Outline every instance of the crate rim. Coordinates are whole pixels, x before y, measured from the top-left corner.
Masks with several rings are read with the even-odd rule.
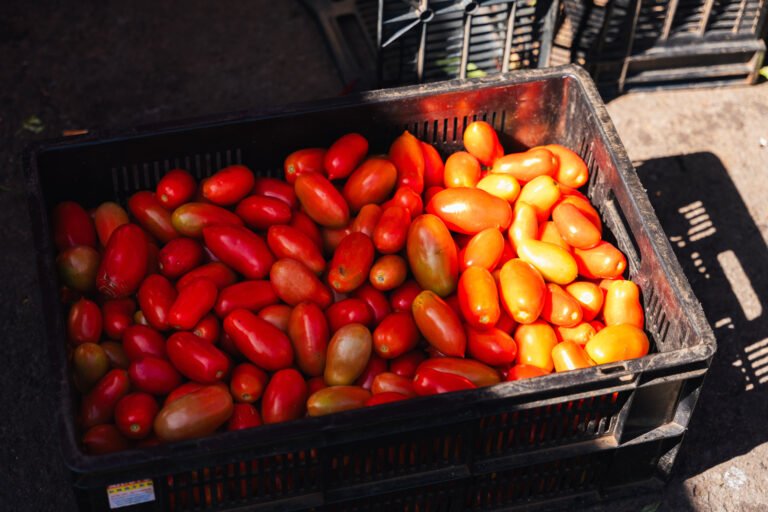
[[[47,236],[50,232],[42,201],[37,161],[40,154],[152,136],[170,134],[358,105],[362,103],[374,104],[405,97],[414,98],[526,83],[558,78],[571,78],[584,95],[595,115],[600,134],[617,149],[614,164],[629,186],[641,185],[594,83],[588,73],[580,66],[570,64],[553,68],[522,70],[467,80],[458,79],[357,93],[346,97],[298,103],[258,110],[250,109],[114,130],[94,130],[80,136],[35,141],[24,149],[21,161],[26,177],[28,203],[33,223],[37,221],[41,228],[34,233],[38,264],[38,293],[42,295],[56,284],[42,281],[50,275],[52,244]],[[74,408],[70,396],[65,353],[60,347],[65,342],[59,329],[47,319],[44,330],[54,377],[59,384],[56,419],[61,437],[61,448],[66,466],[77,473],[122,472],[152,463],[161,465],[180,458],[192,460],[202,452],[207,454],[230,452],[238,448],[254,448],[283,442],[302,437],[321,436],[356,428],[369,409],[354,410],[318,418],[306,418],[285,424],[269,425],[246,431],[221,433],[202,439],[173,443],[158,448],[126,451],[100,456],[87,455],[80,449],[71,415]],[[532,381],[503,382],[492,387],[439,396],[428,397],[436,410],[454,410],[458,404],[486,403],[494,399],[546,395],[570,387],[570,395],[586,390],[627,385],[627,375],[636,387],[638,378],[648,369],[668,367],[680,362],[686,350],[686,362],[703,362],[707,367],[716,350],[716,341],[698,301],[693,294],[655,215],[642,225],[652,233],[649,240],[661,257],[660,261],[673,289],[687,312],[699,343],[694,346],[666,352],[656,352],[642,358],[577,370],[581,376],[579,384],[570,383],[572,372],[549,375]],[[403,417],[416,416],[423,397],[417,400],[385,405],[393,416]],[[648,203],[642,207],[652,208],[644,193],[639,199]],[[148,470],[148,474],[163,470],[159,467]],[[546,386],[533,385],[546,381]]]

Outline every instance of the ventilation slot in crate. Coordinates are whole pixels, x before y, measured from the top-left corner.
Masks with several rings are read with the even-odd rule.
[[[463,133],[467,126],[472,122],[480,120],[487,122],[495,129],[500,136],[504,136],[506,125],[506,111],[492,111],[490,112],[481,112],[465,116],[432,120],[410,122],[404,125],[402,129],[407,130],[416,137],[422,140],[440,146],[437,148],[444,152],[447,150],[456,149],[456,145],[463,145]],[[399,136],[401,132],[392,133],[392,138]]]
[[[457,510],[457,503],[461,503],[463,490],[465,486],[464,482],[451,482],[440,484],[424,486],[403,492],[394,492],[372,497],[368,496],[355,500],[336,503],[323,507],[320,511],[325,512],[453,512]]]

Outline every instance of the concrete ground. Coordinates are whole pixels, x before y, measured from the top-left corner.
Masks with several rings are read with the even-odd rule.
[[[56,405],[49,397],[56,384],[46,374],[48,359],[43,338],[33,250],[19,161],[19,151],[33,139],[56,137],[67,129],[112,128],[339,95],[342,86],[317,26],[298,2],[258,0],[248,2],[191,0],[84,3],[0,1],[0,252],[0,327],[4,365],[0,374],[0,403],[5,416],[0,423],[0,510],[75,510],[75,506],[52,421]],[[768,291],[768,203],[764,199],[768,191],[768,83],[754,87],[628,95],[611,102],[608,107],[676,252],[718,336],[719,348],[680,454],[672,481],[664,494],[641,506],[643,511],[768,511],[768,429],[768,316],[762,313]],[[610,504],[594,510],[640,510],[639,500],[617,505]]]

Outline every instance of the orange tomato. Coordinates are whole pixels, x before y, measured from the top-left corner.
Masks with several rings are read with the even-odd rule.
[[[531,204],[535,209],[538,221],[542,223],[549,219],[551,210],[560,198],[561,194],[558,183],[550,176],[545,175],[537,177],[524,185],[518,197],[518,201],[522,201]]]
[[[523,364],[518,364],[509,369],[506,381],[513,381],[536,377],[543,376],[551,373],[535,366]]]
[[[474,187],[480,179],[481,171],[480,164],[476,158],[467,152],[460,151],[452,154],[445,162],[444,175],[444,184],[446,188],[457,187]]]
[[[585,281],[576,281],[569,284],[565,287],[566,292],[576,299],[580,304],[583,314],[583,319],[586,323],[592,320],[601,312],[603,305],[603,293],[597,284]]]
[[[396,288],[403,284],[407,276],[408,270],[407,263],[401,256],[395,255],[384,255],[374,262],[369,274],[369,279],[372,285],[377,289],[383,291],[388,291]]]
[[[383,393],[392,392],[399,393],[406,396],[415,396],[415,392],[413,389],[413,379],[401,376],[391,372],[382,372],[375,377],[370,391],[375,395]]]
[[[420,141],[406,130],[394,141],[389,150],[389,157],[397,169],[397,187],[408,187],[421,194],[424,189],[425,158]]]
[[[458,287],[458,298],[462,315],[469,325],[479,329],[487,329],[493,327],[499,319],[500,311],[498,292],[494,278],[486,268],[473,266],[466,269],[460,277]]]
[[[649,341],[643,330],[628,324],[619,325],[607,326],[592,337],[585,347],[588,355],[596,364],[601,364],[642,357],[649,352]]]
[[[518,200],[515,204],[513,219],[508,232],[509,241],[511,246],[516,252],[519,244],[524,240],[536,239],[538,234],[538,222],[535,210],[530,204]]]
[[[505,155],[493,162],[492,173],[504,174],[508,174],[523,182],[528,182],[539,176],[554,176],[557,170],[557,161],[555,157],[549,150],[542,148],[534,148],[524,152]]]
[[[467,126],[463,135],[463,140],[464,146],[470,154],[477,158],[483,165],[489,166],[493,164],[495,160],[503,156],[503,148],[500,143],[496,132],[490,124],[484,121],[474,121]]]
[[[516,322],[523,324],[533,323],[539,316],[544,306],[547,290],[543,279],[535,267],[520,259],[510,259],[500,270],[500,288],[502,300],[507,310]]]
[[[588,182],[589,172],[586,164],[580,156],[566,147],[556,144],[551,144],[544,147],[554,154],[557,160],[558,164],[557,172],[555,178],[558,182],[564,185],[575,188],[579,188]]]
[[[511,223],[512,215],[512,210],[508,202],[479,189],[469,188],[448,188],[437,193],[430,201],[427,206],[427,212],[436,215],[442,219],[448,228],[455,232],[467,234],[475,234],[487,228],[507,229]]]
[[[577,208],[598,230],[602,235],[602,223],[599,214],[586,197],[579,194],[573,194],[564,187],[561,187],[563,194],[557,204],[570,204]]]
[[[422,141],[420,143],[425,162],[424,173],[424,187],[427,189],[434,186],[442,186],[444,181],[444,163],[437,149],[432,145]]]
[[[640,291],[636,284],[628,280],[620,280],[610,283],[605,298],[603,312],[604,319],[607,326],[623,324],[629,324],[642,329],[644,325],[644,313],[640,297]]]
[[[352,172],[344,186],[342,193],[352,211],[357,211],[367,204],[379,204],[386,200],[394,188],[397,178],[397,170],[390,160],[380,157],[373,157],[366,160]]]
[[[349,224],[349,208],[345,199],[329,180],[319,173],[306,173],[297,177],[294,186],[297,197],[308,216],[318,224],[330,228],[341,228]]]
[[[419,285],[424,289],[432,290],[443,298],[455,290],[458,278],[458,259],[456,247],[450,233],[440,218],[434,215],[425,214],[415,219],[409,229],[406,246],[407,253],[410,269]]]
[[[573,327],[555,326],[555,331],[559,341],[572,341],[583,347],[597,332],[594,326],[587,322],[583,322]]]
[[[567,251],[558,246],[533,239],[528,240],[522,240],[517,247],[518,257],[523,260],[533,265],[541,274],[544,279],[548,281],[563,285],[569,284],[578,276],[578,269],[575,258]]]
[[[511,175],[489,173],[476,184],[476,188],[486,191],[490,194],[512,203],[516,200],[521,190],[519,182]]]
[[[489,270],[493,270],[498,264],[504,250],[505,242],[504,237],[498,229],[493,228],[489,228],[478,233],[471,238],[467,244],[459,253],[459,264],[462,271],[471,266],[475,266],[482,267]]]
[[[464,357],[466,346],[466,336],[460,318],[448,304],[436,294],[428,289],[418,295],[412,305],[413,317],[421,333],[429,344],[446,356]]]
[[[582,321],[582,311],[578,301],[566,292],[560,286],[548,282],[547,287],[548,291],[543,309],[541,313],[541,318],[556,326],[572,327],[578,324]]]
[[[552,359],[552,350],[558,343],[556,335],[553,328],[546,322],[542,320],[538,320],[529,324],[519,325],[515,331],[514,338],[518,348],[517,363],[535,366],[544,370],[550,373],[554,368],[554,363]]]
[[[626,259],[622,252],[610,243],[605,241],[601,241],[594,247],[590,249],[574,249],[573,255],[578,266],[578,273],[581,275],[590,279],[609,278],[613,278],[621,276],[626,268],[627,264]]]
[[[582,347],[572,341],[563,341],[552,348],[551,356],[554,364],[555,372],[569,371],[582,368],[587,368],[594,365],[594,362],[590,360],[588,355]]]
[[[411,216],[407,209],[400,206],[392,206],[384,210],[374,230],[372,238],[376,248],[380,253],[389,254],[398,252],[405,246],[411,221]]]
[[[351,232],[360,232],[372,237],[376,226],[380,219],[383,212],[382,208],[378,205],[374,204],[367,204],[360,209],[357,216],[350,225]]]
[[[601,233],[593,223],[577,208],[573,204],[567,203],[561,203],[554,208],[552,212],[552,217],[557,229],[564,241],[575,248],[584,249],[588,249],[598,244],[601,239]]]
[[[571,248],[561,235],[553,221],[547,221],[540,226],[537,239],[540,241],[550,243],[558,246],[570,252]]]

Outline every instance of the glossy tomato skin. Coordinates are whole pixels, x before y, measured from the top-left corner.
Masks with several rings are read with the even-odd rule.
[[[103,321],[101,310],[96,303],[86,299],[81,299],[70,307],[67,323],[67,327],[68,339],[72,344],[77,345],[84,343],[98,343],[101,337]]]
[[[84,343],[77,346],[72,354],[72,362],[73,376],[78,389],[84,391],[89,389],[106,374],[110,367],[110,363],[106,353],[100,345],[93,343]]]
[[[500,366],[513,363],[517,355],[517,346],[512,336],[498,329],[478,330],[471,327],[467,327],[468,351],[471,356],[479,361],[492,366]]]
[[[513,259],[505,263],[500,272],[500,289],[502,300],[506,309],[516,322],[525,324],[535,321],[539,316],[544,306],[547,290],[543,279],[536,269],[528,263],[519,259]]]
[[[344,237],[337,248],[329,265],[328,282],[333,289],[341,293],[348,293],[357,288],[367,280],[375,255],[375,249],[370,237],[362,233],[352,233]]]
[[[626,259],[622,252],[609,242],[601,241],[593,248],[584,250],[578,249],[574,249],[574,257],[578,267],[578,273],[583,276],[589,279],[609,279],[620,277],[626,269],[627,265]]]
[[[168,316],[168,321],[169,325],[178,330],[192,330],[195,326],[204,316],[210,312],[216,302],[218,290],[214,282],[208,278],[202,277],[191,282],[179,291],[178,295],[170,308]]]
[[[406,247],[409,265],[415,279],[423,289],[433,291],[443,298],[455,290],[458,279],[458,256],[456,246],[447,227],[440,218],[434,215],[425,214],[414,220],[410,226],[407,238]]]
[[[467,126],[463,134],[463,139],[464,147],[485,166],[491,166],[498,159],[503,156],[504,152],[495,130],[490,124],[484,121],[474,121]]]
[[[233,339],[236,346],[241,353],[253,363],[267,371],[275,371],[289,367],[293,363],[294,352],[289,339],[284,333],[265,320],[244,309],[239,309],[230,313],[224,320],[224,330]]]
[[[377,327],[373,333],[373,343],[374,349],[377,355],[385,359],[393,359],[416,348],[421,336],[421,335],[410,311],[392,313],[385,317]]]
[[[302,302],[294,307],[289,318],[288,329],[288,335],[292,343],[296,359],[297,366],[306,375],[313,377],[322,375],[325,369],[326,361],[326,352],[330,338],[327,320],[322,310],[313,302]]]
[[[304,210],[309,217],[319,225],[330,228],[340,228],[348,225],[350,220],[349,207],[341,193],[335,188],[331,182],[319,173],[310,173],[298,177],[294,185],[296,195]]]
[[[547,294],[544,306],[541,313],[541,318],[556,326],[572,327],[578,324],[582,321],[583,315],[581,308],[577,300],[560,287],[552,283],[547,283]]]
[[[371,388],[371,391],[374,395],[389,392],[396,392],[410,397],[415,395],[413,387],[413,379],[410,377],[406,377],[395,374],[391,372],[382,372],[374,378]]]
[[[473,266],[466,269],[460,277],[458,287],[458,301],[462,315],[469,325],[478,329],[488,329],[494,327],[498,321],[501,311],[499,303],[499,297],[495,280],[489,270],[482,267]]]
[[[146,356],[151,356],[159,358],[166,358],[165,340],[161,334],[156,330],[148,326],[135,324],[128,327],[124,332],[122,338],[123,347],[125,354],[129,360],[134,361]]]
[[[558,164],[558,169],[555,175],[556,180],[560,183],[569,187],[578,189],[587,183],[589,176],[589,172],[586,163],[576,153],[561,145],[553,144],[544,146],[556,157]]]
[[[597,331],[595,327],[588,322],[583,322],[573,327],[567,327],[555,326],[555,331],[559,341],[571,341],[578,344],[579,346],[584,347],[589,340],[595,335]]]
[[[392,199],[386,202],[382,206],[383,210],[393,206],[399,206],[408,210],[412,219],[423,213],[423,205],[424,205],[422,197],[412,189],[408,187],[399,187],[396,191]]]
[[[589,357],[583,348],[575,342],[566,340],[557,344],[552,350],[552,357],[555,370],[557,372],[569,371],[582,368],[587,368],[595,364]]]
[[[231,165],[218,171],[210,177],[204,180],[201,184],[202,194],[208,201],[221,206],[227,206],[235,204],[251,192],[255,183],[255,178],[253,172],[243,165]]]
[[[321,232],[323,241],[323,247],[324,253],[332,257],[343,239],[345,238],[353,232],[350,225],[348,225],[341,228],[322,228]]]
[[[236,402],[249,403],[254,403],[260,399],[263,393],[269,379],[268,375],[262,370],[256,366],[250,363],[241,363],[234,368],[229,388]]]
[[[306,148],[295,151],[287,156],[284,162],[284,176],[287,183],[292,184],[299,175],[312,172],[321,173],[325,173],[324,164],[324,158],[327,150],[323,148]]]
[[[475,234],[487,228],[507,229],[512,221],[512,210],[509,203],[480,189],[461,187],[457,188],[448,188],[436,194],[427,205],[426,211],[441,218],[448,228],[453,231],[466,234]]]
[[[270,271],[270,281],[280,299],[289,305],[294,306],[300,302],[309,301],[314,302],[324,309],[328,307],[332,301],[331,292],[307,266],[300,262],[286,257],[274,263]]]
[[[324,168],[330,180],[345,178],[349,176],[357,167],[362,161],[368,151],[369,144],[365,137],[357,133],[348,133],[336,140],[327,151],[324,158]]]
[[[560,247],[565,250],[571,252],[571,247],[562,237],[558,229],[553,221],[547,221],[539,226],[538,240],[542,242],[546,242]]]
[[[127,450],[129,447],[129,443],[119,431],[115,425],[109,424],[100,424],[92,427],[87,430],[83,436],[82,443],[86,452],[92,455],[102,455]]]
[[[371,328],[373,321],[373,315],[369,307],[363,300],[355,298],[349,298],[333,303],[325,312],[331,334],[345,325],[353,323],[359,323]]]
[[[181,290],[189,284],[199,278],[206,278],[211,280],[220,290],[233,284],[237,281],[237,277],[231,269],[222,263],[218,262],[212,262],[196,268],[183,275],[176,283],[176,289]]]
[[[420,141],[406,130],[391,145],[389,151],[389,157],[397,169],[398,174],[397,183],[397,187],[409,187],[419,194],[423,192],[424,184],[425,160]]]
[[[212,251],[221,261],[249,279],[262,279],[268,274],[274,259],[262,237],[243,227],[227,226],[206,227],[203,231],[206,247]]]
[[[256,180],[251,194],[269,197],[283,201],[295,210],[298,206],[298,201],[293,186],[280,179],[264,177],[259,177]]]
[[[361,208],[358,214],[349,226],[351,232],[360,232],[372,237],[375,229],[380,219],[383,212],[382,207],[376,204],[367,204]]]
[[[464,357],[466,349],[466,336],[458,314],[442,299],[432,291],[426,290],[418,295],[412,305],[412,312],[415,322],[424,338],[435,348],[442,353],[448,356]]]
[[[436,370],[428,368],[423,368],[418,370],[413,382],[414,391],[420,396],[424,396],[477,388],[471,381],[464,377],[454,374],[440,372]]]
[[[293,368],[288,368],[276,372],[269,381],[263,395],[261,408],[264,424],[274,424],[294,420],[303,417],[306,411],[306,404],[308,396],[307,384],[301,374]]]
[[[599,243],[601,239],[601,232],[577,207],[570,203],[560,203],[552,210],[552,218],[558,231],[565,242],[573,247],[581,249],[588,249],[593,247]]]
[[[587,322],[594,320],[599,315],[603,308],[604,297],[602,292],[598,285],[588,281],[575,281],[565,287],[566,292],[576,299],[580,306],[583,314],[583,320]]]
[[[397,375],[408,378],[412,378],[415,374],[418,367],[426,358],[423,352],[419,350],[415,350],[404,354],[390,361],[389,366],[391,372]]]
[[[377,250],[383,254],[393,254],[402,250],[405,245],[411,220],[410,213],[405,208],[398,206],[392,206],[384,210],[374,230],[373,237],[373,241]]]
[[[560,198],[562,193],[558,184],[551,176],[539,176],[524,185],[518,197],[518,201],[523,201],[533,206],[536,212],[538,222],[543,223],[549,218],[551,210]]]
[[[487,192],[492,195],[512,203],[517,199],[521,190],[519,182],[511,175],[490,173],[481,178],[476,187]]]
[[[263,308],[258,312],[258,316],[271,324],[286,334],[288,331],[288,325],[292,309],[290,306],[283,304],[273,304]]]
[[[180,169],[173,169],[164,175],[158,183],[156,190],[156,196],[162,205],[169,210],[173,210],[185,203],[189,202],[195,195],[197,188],[197,184],[193,176],[187,171]]]
[[[390,254],[381,257],[373,264],[369,273],[369,280],[372,286],[381,291],[388,291],[398,287],[403,284],[408,274],[407,262],[400,255]]]
[[[267,280],[250,280],[239,282],[222,289],[219,293],[215,305],[215,313],[221,318],[223,318],[235,309],[246,309],[253,312],[257,312],[267,306],[279,303],[279,299],[272,284]]]
[[[96,425],[110,422],[113,416],[114,410],[119,400],[129,392],[131,383],[129,380],[128,374],[125,370],[115,369],[110,371],[103,377],[98,382],[90,392],[84,396],[81,404],[80,419],[83,428],[90,428]]]
[[[221,330],[219,321],[214,314],[207,314],[196,324],[192,330],[192,334],[193,334],[204,341],[210,344],[215,344],[219,338]]]
[[[396,312],[402,311],[406,311],[410,312],[414,300],[422,290],[420,286],[413,280],[408,280],[401,285],[390,292],[390,305],[392,310]]]
[[[406,400],[410,397],[399,393],[394,392],[386,392],[371,396],[366,402],[364,406],[369,407],[389,403]]]
[[[481,168],[480,163],[474,156],[467,152],[459,151],[450,155],[445,163],[444,174],[444,185],[446,188],[467,187],[475,187],[479,181],[481,176]]]
[[[420,143],[425,163],[424,172],[424,185],[425,189],[435,186],[442,186],[444,181],[444,163],[437,149],[432,145],[422,141]]]
[[[386,296],[381,292],[368,283],[366,283],[357,289],[352,293],[352,297],[359,299],[365,302],[369,308],[373,316],[373,325],[378,325],[383,319],[387,315],[392,311]]]
[[[300,231],[312,240],[312,241],[318,249],[322,249],[323,242],[320,227],[303,211],[299,210],[294,212],[289,226]]]
[[[238,203],[235,213],[244,221],[246,225],[255,230],[261,230],[266,229],[273,225],[287,224],[291,220],[292,212],[291,207],[281,200],[265,196],[253,195],[244,199]]]
[[[212,384],[223,379],[228,373],[230,366],[230,360],[225,354],[213,345],[188,332],[177,332],[170,337],[167,342],[167,352],[170,360],[176,369],[183,375],[193,381],[205,384]]]
[[[155,395],[164,395],[176,388],[181,384],[181,376],[178,372],[167,360],[149,356],[145,356],[132,362],[129,368],[129,372],[131,382],[136,389]]]
[[[326,263],[319,246],[307,235],[299,229],[285,225],[277,225],[269,227],[267,234],[267,243],[270,249],[277,259],[287,258],[292,258],[301,261],[314,272],[318,274],[322,273],[325,269]]]
[[[439,372],[456,374],[466,378],[478,387],[483,387],[496,384],[500,381],[500,377],[497,371],[493,368],[476,360],[451,357],[438,357],[429,359],[420,364],[417,369],[417,373],[423,369],[428,368],[439,371]]]
[[[353,171],[345,185],[342,192],[352,211],[358,211],[367,204],[380,204],[388,198],[394,189],[397,178],[397,170],[388,158],[373,157],[368,159]]]
[[[155,432],[158,438],[165,442],[172,442],[202,437],[212,434],[231,417],[233,409],[232,397],[226,389],[221,386],[211,385],[202,388],[185,395],[162,408],[156,417],[153,426]]]
[[[147,271],[148,249],[147,239],[141,228],[133,224],[126,224],[117,228],[112,234],[103,255],[97,274],[97,287],[99,292],[109,298],[122,298],[132,294],[137,290]]]
[[[100,261],[100,255],[96,250],[88,246],[74,246],[66,249],[59,254],[56,259],[56,265],[59,277],[62,283],[67,287],[78,292],[87,293],[95,289],[96,283],[96,277]]]
[[[637,285],[631,281],[625,280],[617,280],[610,284],[605,295],[603,313],[606,326],[625,324],[629,324],[641,329],[644,327],[644,313],[640,297],[640,291]]]
[[[518,364],[509,369],[506,381],[513,381],[542,376],[550,374],[547,371],[536,366],[522,364]]]
[[[105,247],[113,231],[118,227],[129,222],[128,214],[121,206],[113,202],[104,202],[96,209],[93,215],[93,220],[100,244]]]
[[[648,353],[650,345],[647,337],[641,329],[629,324],[620,324],[606,327],[600,330],[587,342],[585,349],[590,358],[597,364],[601,364],[637,358],[644,356]]]
[[[262,425],[261,417],[257,409],[253,405],[242,403],[236,403],[233,407],[233,413],[227,423],[226,431],[235,431],[257,427]]]
[[[213,226],[242,226],[243,222],[237,215],[221,207],[212,204],[194,202],[184,204],[173,211],[172,218],[172,223],[177,232],[183,236],[194,238],[200,238],[203,232],[203,228]]]
[[[354,383],[355,386],[359,386],[370,391],[376,377],[380,374],[386,372],[388,368],[388,364],[386,360],[374,354],[372,354],[367,365],[361,374]]]
[[[54,209],[52,217],[53,224],[54,242],[59,252],[69,247],[81,245],[96,247],[96,233],[92,219],[84,209],[77,203],[70,201],[65,201],[57,205]]]
[[[372,397],[369,391],[358,386],[332,386],[320,390],[311,395],[307,401],[307,412],[310,417],[322,416],[339,412],[356,409],[364,407],[366,402]]]
[[[203,388],[207,385],[189,381],[183,384],[171,391],[166,397],[163,406],[167,405],[188,394]]]
[[[505,155],[494,162],[492,169],[492,173],[507,174],[511,175],[521,182],[527,182],[539,176],[554,176],[557,171],[557,161],[554,155],[548,150],[544,148],[534,148],[522,153],[514,153]]]
[[[373,350],[373,344],[371,332],[361,324],[349,324],[336,331],[329,343],[326,356],[326,364],[324,372],[325,382],[330,386],[337,386],[350,385],[362,374],[368,363]]]
[[[177,296],[177,292],[173,285],[164,277],[158,274],[154,274],[147,277],[141,285],[137,294],[139,305],[145,317],[151,326],[156,329],[162,331],[169,329],[169,314],[172,306]]]
[[[165,245],[160,251],[158,257],[158,263],[160,272],[166,277],[170,279],[176,279],[199,266],[203,261],[204,253],[202,245],[196,240],[188,238],[176,238]]]
[[[536,239],[539,231],[539,227],[535,209],[529,204],[522,201],[516,201],[512,222],[508,231],[508,236],[510,244],[516,255],[518,247],[528,240]]]
[[[138,220],[139,224],[153,236],[165,244],[179,236],[171,221],[171,214],[162,204],[152,192],[148,191],[139,191],[131,196],[128,201],[128,208],[134,218]]]
[[[159,410],[158,405],[154,397],[146,393],[137,392],[129,394],[125,396],[117,403],[115,411],[115,423],[118,429],[126,438],[133,439],[143,439],[150,435],[154,419]]]
[[[522,324],[517,327],[514,335],[514,339],[518,347],[518,353],[517,360],[518,364],[524,364],[536,366],[545,371],[550,372],[554,369],[554,365],[551,354],[553,349],[558,343],[556,335],[552,326],[542,320],[538,320],[530,324]]]
[[[499,229],[489,228],[480,232],[473,236],[465,247],[461,249],[458,256],[460,268],[462,272],[471,266],[475,266],[484,268],[490,271],[494,270],[499,263],[504,250],[505,244],[504,237]]]

